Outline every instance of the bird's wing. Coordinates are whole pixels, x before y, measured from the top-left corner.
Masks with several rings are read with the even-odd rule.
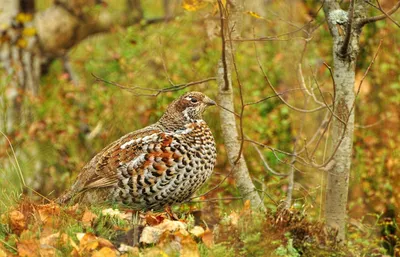
[[[145,145],[153,144],[158,142],[162,133],[159,129],[144,129],[128,134],[116,141],[112,143],[95,156],[83,169],[78,178],[79,184],[79,191],[92,188],[102,188],[116,185],[122,177],[118,169],[130,162],[139,161],[145,149]]]

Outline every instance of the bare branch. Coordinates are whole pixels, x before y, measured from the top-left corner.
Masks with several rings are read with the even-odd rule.
[[[212,202],[220,201],[235,200],[243,200],[243,197],[224,197],[220,198],[213,198],[201,200],[191,201],[186,201],[180,204],[189,203],[195,203]]]
[[[389,115],[385,117],[384,117],[381,119],[373,123],[367,125],[363,125],[355,124],[355,128],[366,129],[366,128],[370,128],[376,126],[380,124],[384,121],[390,117],[390,115]]]
[[[390,15],[396,12],[400,7],[400,1],[398,1],[388,12],[384,11],[380,4],[379,0],[377,0],[378,6],[373,5],[373,4],[368,1],[364,1],[368,4],[374,7],[382,12],[383,14],[378,16],[370,17],[362,19],[359,23],[360,28],[361,27],[369,23],[370,23],[385,19],[386,18],[390,19],[396,26],[400,27],[400,24],[390,17]]]
[[[327,103],[322,91],[321,90],[318,82],[314,74],[312,73],[313,78],[317,86],[317,88],[325,105],[334,117],[340,121],[341,123],[345,125],[346,122],[344,121],[334,113],[334,112],[329,106]],[[333,101],[335,100],[334,98]]]
[[[322,131],[323,131],[320,137],[324,137],[323,136],[325,133],[326,126],[328,126],[331,120],[332,115],[328,116],[330,113],[331,112],[327,111],[323,120],[318,128],[310,140],[308,140],[306,145],[301,149],[297,151],[297,154],[300,154],[307,150],[305,149],[312,144],[319,134],[321,130]],[[318,141],[320,140],[319,138]],[[317,148],[316,146],[315,148]],[[318,142],[317,143],[318,145]]]
[[[258,56],[258,54],[256,54],[256,57],[259,67],[261,70],[263,74],[264,78],[269,86],[283,103],[289,107],[289,108],[299,112],[310,113],[312,113],[326,108],[326,106],[322,106],[309,110],[304,110],[291,105],[284,99],[281,97],[277,91],[273,86],[263,68]]]
[[[324,105],[324,103],[318,100],[315,95],[313,89],[309,90],[307,86],[306,85],[303,74],[302,70],[301,61],[298,65],[298,77],[300,85],[304,90],[307,94],[307,95],[311,96],[316,103],[320,105]],[[302,57],[305,50],[304,48],[302,55]],[[306,47],[307,43],[305,46]]]
[[[352,35],[353,20],[354,14],[354,10],[355,0],[350,0],[350,6],[348,12],[348,20],[346,29],[346,33],[345,38],[341,47],[339,51],[339,55],[343,58],[347,56],[351,37]]]
[[[172,92],[178,91],[188,87],[200,84],[211,81],[215,81],[217,77],[212,77],[197,81],[189,82],[190,83],[179,84],[168,87],[162,89],[148,88],[137,86],[131,87],[125,86],[113,81],[109,81],[99,77],[92,73],[91,75],[97,80],[94,81],[103,82],[112,85],[125,90],[132,93],[136,96],[151,96],[155,97],[161,94],[161,93]],[[137,91],[139,90],[151,92],[155,92],[154,93],[142,94],[138,94]]]
[[[224,72],[224,82],[225,84],[224,91],[230,90],[229,89],[228,70],[226,58],[226,49],[225,30],[224,32],[225,27],[226,15],[226,11],[221,1],[222,0],[218,0],[218,4],[219,8],[220,16],[221,38],[222,48],[222,61]]]
[[[215,186],[209,190],[202,194],[188,198],[187,201],[191,201],[193,199],[199,198],[206,195],[220,187],[226,180],[226,179],[232,175],[234,171],[237,167],[237,165],[233,165],[231,169],[227,175]]]
[[[305,90],[302,88],[295,88],[293,89],[289,89],[274,95],[268,96],[253,102],[246,103],[243,105],[248,106],[255,105],[270,99],[272,98],[281,96],[286,94],[290,92],[297,91]]]
[[[251,139],[247,138],[245,138],[244,141],[252,143],[257,145],[261,147],[269,149],[274,155],[276,159],[280,162],[284,164],[287,164],[287,161],[284,161],[281,159],[279,157],[276,153],[281,153],[287,156],[293,156],[294,154],[292,153],[277,149],[267,145],[261,143]],[[301,162],[299,162],[300,164],[305,165],[310,165],[305,159],[297,155],[297,159],[298,157]]]
[[[278,176],[285,177],[289,175],[289,173],[280,173],[275,171],[269,166],[262,153],[259,149],[256,144],[253,144],[254,149],[256,150],[266,169],[272,174],[276,176]]]

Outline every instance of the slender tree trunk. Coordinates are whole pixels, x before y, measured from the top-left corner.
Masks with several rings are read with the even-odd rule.
[[[237,124],[235,119],[235,115],[225,110],[220,109],[220,117],[223,137],[228,157],[233,169],[233,174],[239,191],[243,198],[250,201],[252,208],[265,210],[265,207],[251,179],[247,165],[242,153],[240,153],[240,157],[236,163],[235,162],[239,154],[240,148],[240,144]],[[217,74],[218,92],[218,104],[229,110],[234,110],[234,99],[231,74],[232,70],[232,51],[230,43],[226,43],[230,32],[226,31],[235,28],[235,30],[232,34],[233,39],[239,35],[241,24],[241,3],[238,1],[230,1],[230,16],[226,19],[224,11],[222,13],[222,31],[224,44],[222,57],[218,64]],[[229,24],[224,24],[227,19]]]
[[[167,19],[171,17],[172,17],[173,6],[174,8],[172,1],[170,0],[163,0],[163,4],[164,14],[165,18]]]
[[[353,89],[355,80],[355,70],[354,61],[350,62],[343,61],[338,58],[334,58],[334,73],[336,88],[335,114],[343,120],[347,122],[347,127],[337,119],[334,119],[332,125],[332,137],[333,151],[336,151],[333,160],[335,165],[328,171],[326,191],[325,214],[327,225],[338,230],[338,240],[343,241],[345,238],[345,228],[347,213],[346,207],[347,203],[350,171],[352,156],[354,125],[354,112],[349,113],[354,101],[354,93]],[[343,129],[346,129],[343,136]],[[340,143],[340,147],[336,148]]]
[[[359,39],[361,32],[362,25],[359,25],[359,20],[365,18],[366,12],[365,4],[358,1],[352,0],[348,12],[341,9],[338,1],[330,0],[324,1],[324,10],[326,18],[333,40],[333,66],[334,88],[334,103],[333,110],[336,116],[332,122],[332,147],[333,161],[334,165],[328,170],[326,191],[325,208],[325,215],[326,223],[329,228],[337,230],[338,234],[337,241],[345,242],[345,230],[347,214],[347,205],[349,181],[352,156],[354,125],[354,107],[355,95],[354,91],[355,75],[355,67],[356,61],[359,51]]]
[[[1,128],[9,133],[13,131],[16,126],[25,122],[30,119],[28,104],[29,100],[37,96],[39,88],[40,66],[40,62],[41,54],[33,23],[34,6],[31,2],[22,0],[12,2],[12,8],[6,8],[9,12],[9,25],[4,32],[0,48],[0,60],[5,73],[2,77],[1,85],[3,87],[1,91],[5,91],[6,118],[5,116],[6,124]],[[7,0],[5,4],[11,4]]]

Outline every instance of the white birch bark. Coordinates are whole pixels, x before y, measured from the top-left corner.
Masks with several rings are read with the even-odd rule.
[[[337,241],[345,242],[345,230],[347,214],[347,207],[349,180],[352,156],[354,125],[354,106],[355,95],[354,90],[356,61],[359,51],[359,38],[361,33],[362,25],[359,25],[359,21],[365,17],[366,13],[365,4],[358,1],[354,2],[354,14],[350,11],[345,11],[341,9],[338,1],[330,0],[324,1],[324,11],[333,41],[333,65],[334,89],[335,100],[334,105],[334,112],[336,115],[332,122],[332,147],[333,161],[334,165],[328,170],[326,190],[325,209],[325,215],[326,223],[329,228],[338,230]],[[346,52],[343,56],[343,47],[347,42]],[[348,24],[352,24],[348,30]],[[345,36],[349,32],[350,37]]]
[[[234,114],[220,108],[220,118],[222,130],[222,134],[228,158],[232,166],[234,178],[240,193],[245,200],[249,200],[253,209],[258,209],[265,210],[265,207],[251,179],[246,162],[242,153],[240,153],[240,157],[236,163],[235,162],[239,154],[240,148],[240,143],[239,139],[238,128]],[[232,83],[232,60],[231,56],[233,49],[231,49],[230,45],[227,41],[225,48],[225,61],[222,57],[218,64],[217,74],[218,92],[218,104],[229,110],[234,110],[234,97]],[[234,25],[235,31],[231,37],[238,37],[241,25],[242,7],[238,1],[231,1],[229,6],[232,8],[229,10],[230,15],[228,19],[229,23],[227,27],[232,28]],[[223,33],[227,39],[228,32]],[[226,71],[224,68],[223,61],[226,65]]]
[[[1,18],[4,26],[3,31],[5,40],[2,41],[0,47],[0,67],[5,71],[1,79],[1,83],[2,87],[0,91],[4,91],[3,103],[6,107],[5,123],[3,123],[1,128],[3,131],[12,132],[16,126],[25,122],[30,118],[30,114],[29,109],[23,107],[28,98],[24,97],[26,95],[33,97],[37,96],[39,83],[40,69],[40,52],[37,39],[34,35],[24,35],[23,32],[33,28],[32,20],[26,20],[23,22],[15,20],[16,15],[20,12],[19,0],[9,4],[9,0],[4,2],[8,5],[4,10],[9,11],[8,15],[4,14]],[[11,26],[12,22],[20,24],[17,26]]]

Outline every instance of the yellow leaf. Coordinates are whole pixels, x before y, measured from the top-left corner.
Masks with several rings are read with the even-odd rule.
[[[24,257],[30,257],[39,256],[39,243],[37,240],[33,239],[28,239],[30,240],[23,240],[17,243],[17,247],[19,256]]]
[[[92,225],[94,221],[97,217],[97,215],[93,213],[86,209],[84,213],[82,218],[82,222],[85,227],[89,227],[92,226]]]
[[[31,36],[34,36],[36,33],[36,29],[32,27],[26,27],[28,28],[24,28],[22,34],[25,36],[29,36],[27,37]]]
[[[11,229],[13,232],[19,235],[27,226],[26,217],[20,212],[16,210],[14,211],[13,211],[9,214],[9,218]]]
[[[115,257],[116,255],[115,251],[108,247],[104,247],[100,249],[100,250],[93,253],[92,257]]]
[[[24,13],[20,13],[16,16],[16,20],[22,23],[25,23],[31,21],[33,17],[32,18],[32,14]]]
[[[246,200],[244,204],[243,211],[247,211],[250,210],[250,200]]]
[[[205,7],[209,4],[208,3],[206,0],[183,0],[182,3],[182,8],[188,11],[196,11]]]
[[[246,11],[245,13],[255,18],[260,19],[266,19],[255,12],[251,11]]]
[[[202,236],[202,240],[204,244],[207,248],[211,248],[214,244],[214,238],[213,234],[211,230],[207,229],[203,234]]]
[[[164,257],[169,257],[168,254],[167,254],[163,251],[161,249],[160,254],[161,256]]]

